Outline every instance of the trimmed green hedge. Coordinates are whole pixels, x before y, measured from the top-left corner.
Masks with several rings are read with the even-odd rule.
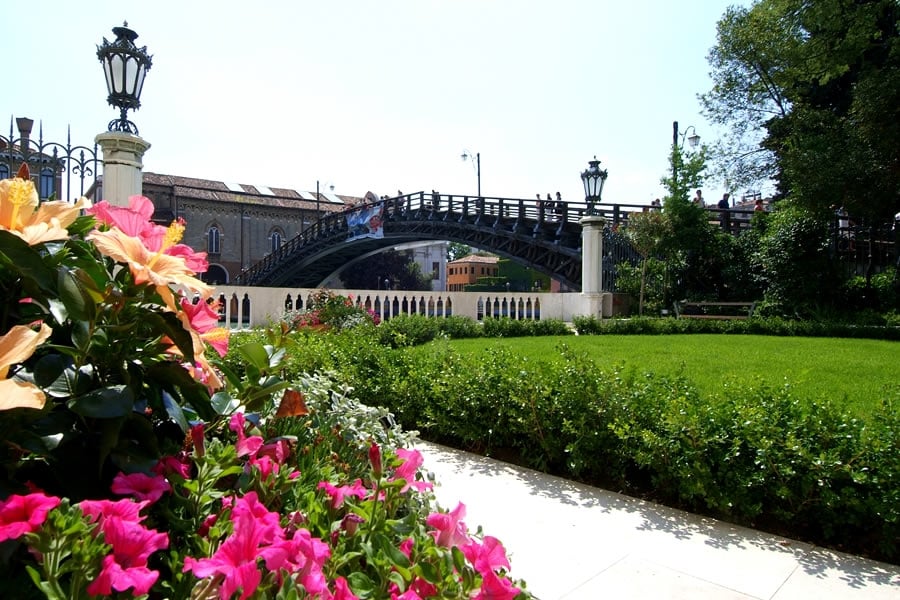
[[[634,334],[675,334],[698,333],[754,334],[763,335],[819,337],[860,338],[891,340],[900,340],[900,323],[889,315],[881,320],[889,324],[861,323],[857,324],[834,321],[819,321],[793,320],[776,317],[722,320],[710,319],[637,317],[625,319],[601,319],[591,316],[573,318],[573,324],[578,334],[583,335],[615,334],[619,335]]]
[[[900,385],[884,393],[880,409],[867,421],[858,420],[824,398],[812,404],[795,397],[790,388],[728,386],[722,393],[704,397],[685,379],[600,369],[593,361],[560,343],[563,360],[544,363],[518,356],[504,348],[489,348],[475,356],[457,352],[422,320],[396,318],[382,325],[338,333],[295,335],[285,363],[287,378],[318,370],[329,370],[367,403],[388,408],[405,429],[418,429],[426,439],[494,456],[557,474],[742,524],[888,561],[900,559]],[[717,321],[662,319],[601,322],[619,333],[650,332],[657,321],[682,333],[709,324],[757,326],[760,321]],[[426,347],[411,347],[412,340],[438,339]],[[785,331],[801,331],[785,321]]]

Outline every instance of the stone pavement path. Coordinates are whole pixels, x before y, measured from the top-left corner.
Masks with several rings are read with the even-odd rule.
[[[578,600],[647,598],[660,599],[771,600],[900,599],[900,567],[864,559],[680,511],[435,444],[420,442],[417,447],[425,457],[423,469],[436,475],[435,493],[440,505],[451,510],[461,500],[467,507],[466,523],[473,532],[478,526],[504,543],[511,560],[512,576],[526,580],[528,589],[542,600]]]

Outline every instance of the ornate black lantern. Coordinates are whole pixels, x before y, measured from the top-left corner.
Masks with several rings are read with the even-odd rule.
[[[595,206],[601,202],[602,190],[608,175],[608,170],[598,168],[601,161],[597,160],[595,155],[594,160],[589,161],[589,167],[581,173],[581,178],[583,182],[585,191],[585,196],[587,204],[587,215],[593,215],[598,214]]]
[[[103,66],[108,92],[108,104],[120,108],[120,118],[110,121],[108,131],[120,131],[138,135],[138,128],[127,119],[127,111],[140,108],[140,97],[145,76],[152,64],[152,58],[145,47],[138,48],[134,43],[139,34],[128,28],[126,21],[122,27],[115,27],[111,30],[118,37],[111,43],[104,37],[102,45],[97,46],[97,55]]]

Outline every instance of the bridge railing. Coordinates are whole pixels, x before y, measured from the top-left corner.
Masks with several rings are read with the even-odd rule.
[[[592,208],[584,201],[557,201],[544,200],[415,192],[352,206],[341,212],[331,213],[316,221],[298,235],[289,240],[276,251],[242,272],[234,281],[240,285],[252,285],[283,261],[289,260],[299,247],[317,240],[333,237],[347,231],[347,216],[359,210],[382,204],[384,221],[419,219],[465,222],[477,226],[496,226],[501,223],[531,227],[535,235],[554,230],[558,236],[565,230],[571,232]],[[593,213],[605,217],[611,229],[615,231],[626,225],[630,214],[658,209],[644,205],[600,203],[593,206]],[[752,210],[734,208],[727,210],[709,208],[709,221],[733,233],[749,227]]]

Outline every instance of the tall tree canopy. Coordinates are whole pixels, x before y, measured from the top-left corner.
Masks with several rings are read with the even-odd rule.
[[[759,0],[749,8],[730,7],[718,23],[717,43],[708,56],[714,87],[700,97],[707,117],[729,130],[719,149],[718,169],[728,180],[742,186],[771,176],[777,180],[780,192],[814,208],[844,205],[851,213],[875,219],[886,219],[900,208],[900,30],[900,2],[891,0]]]

